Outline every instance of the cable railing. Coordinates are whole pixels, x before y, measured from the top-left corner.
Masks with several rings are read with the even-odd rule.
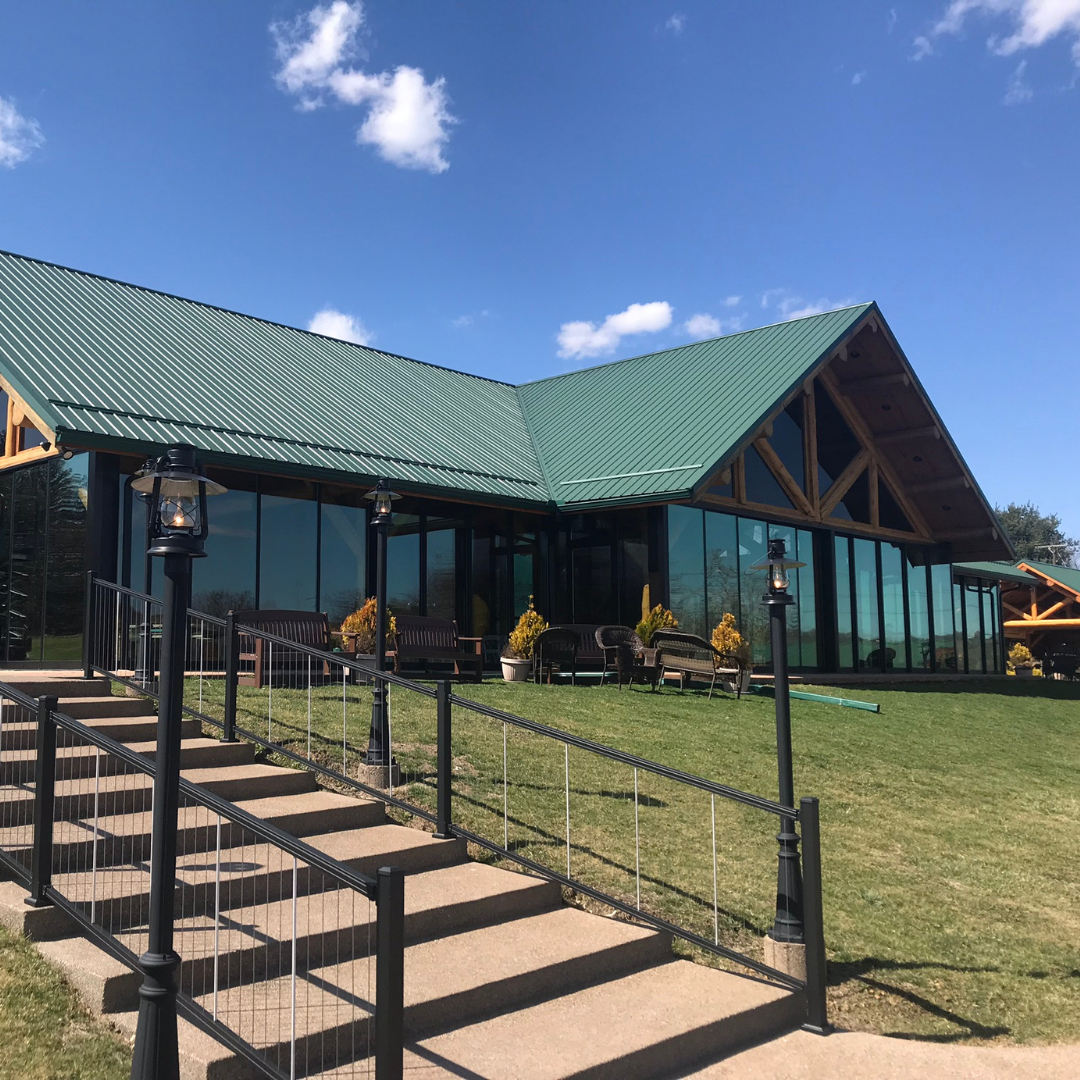
[[[333,1070],[334,1076],[400,1076],[402,1058],[404,899],[402,871],[382,869],[374,877],[350,868],[205,789],[181,779],[178,811],[175,936],[179,956],[177,1008],[181,1014],[270,1077],[291,1079]],[[56,698],[32,698],[0,682],[0,860],[29,890],[32,905],[52,904],[67,913],[93,941],[133,970],[128,995],[137,989],[139,958],[147,948],[150,911],[150,861],[154,760],[57,711]]]
[[[429,684],[375,669],[362,660],[295,641],[270,631],[191,611],[184,709],[230,738],[243,737],[286,762],[315,772],[326,785],[372,797],[427,822],[438,837],[458,836],[501,859],[560,883],[587,904],[594,903],[667,933],[723,964],[732,964],[807,995],[809,1027],[825,1027],[825,965],[821,905],[820,840],[816,799],[793,808],[472,700],[442,679]],[[797,978],[766,963],[763,945],[776,903],[776,824],[784,818],[797,821],[801,831],[807,978]],[[386,788],[372,782],[363,768],[372,714],[372,685],[377,679],[387,688],[392,767]],[[117,677],[153,695],[153,678],[135,681],[133,669],[111,670],[98,650],[87,669]],[[101,581],[94,582],[94,611],[118,611],[115,596],[131,592]],[[106,618],[106,639],[118,636]]]

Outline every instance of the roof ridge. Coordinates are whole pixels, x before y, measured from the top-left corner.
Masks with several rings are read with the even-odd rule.
[[[516,385],[505,381],[394,353],[323,334],[259,316],[143,285],[7,250],[0,248],[0,255],[92,279],[189,304],[271,326],[365,350],[385,356],[515,389]]]
[[[843,306],[794,319],[780,320],[776,322],[710,338],[703,339],[649,352],[576,369],[517,384],[517,389],[593,371],[612,367],[664,353],[673,352],[717,341],[730,339],[779,326],[792,325],[833,314],[858,308],[876,306],[876,301],[864,301],[857,303]]]

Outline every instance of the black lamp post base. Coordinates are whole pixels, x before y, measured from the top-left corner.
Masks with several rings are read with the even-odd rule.
[[[180,1080],[176,1004],[175,973],[181,961],[177,954],[156,954],[146,953],[140,959],[140,966],[145,979],[139,990],[140,1003],[137,1033],[130,1076],[131,1080]]]

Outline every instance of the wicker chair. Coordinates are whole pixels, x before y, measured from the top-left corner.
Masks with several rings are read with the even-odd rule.
[[[602,686],[609,671],[615,671],[620,689],[624,681],[632,681],[633,656],[643,654],[645,646],[639,635],[630,627],[619,625],[602,625],[595,630],[595,639],[604,656],[604,665],[601,677]]]
[[[736,688],[737,697],[741,698],[742,676],[745,666],[739,658],[731,654],[719,652],[708,640],[693,634],[672,630],[659,630],[653,636],[652,643],[658,650],[658,663],[661,683],[668,672],[679,673],[683,687],[687,681],[695,677],[710,680],[709,695],[710,699],[718,678],[725,676],[731,676]]]
[[[543,682],[543,669],[547,668],[549,685],[555,670],[564,672],[568,667],[571,673],[572,685],[576,685],[576,673],[579,639],[579,633],[572,628],[562,627],[552,627],[539,634],[534,644],[533,663],[534,682],[539,683]]]

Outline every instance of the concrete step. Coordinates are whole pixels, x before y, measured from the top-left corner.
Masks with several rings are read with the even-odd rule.
[[[204,787],[228,801],[236,803],[251,800],[284,796],[315,791],[318,787],[314,774],[307,771],[258,763],[224,768],[183,768],[182,775],[192,783]]]
[[[58,698],[98,696],[111,697],[111,680],[101,676],[86,680],[70,673],[63,673],[52,676],[39,673],[22,673],[15,669],[0,670],[0,681],[31,697],[50,695]]]
[[[671,955],[669,937],[625,922],[600,918],[572,908],[560,909],[406,947],[405,956],[405,1027],[410,1036],[463,1022],[617,976],[659,962]],[[307,1073],[353,1061],[356,1047],[367,1047],[374,962],[368,957],[314,969],[295,978],[287,975],[197,998],[206,1007],[215,1006],[219,1018],[278,1063],[289,1060],[295,994],[296,1055]]]
[[[155,741],[158,727],[156,716],[119,716],[121,717],[83,718],[79,721],[94,731],[122,743]],[[37,722],[23,722],[13,723],[5,722],[0,728],[0,751],[36,748]],[[185,739],[202,737],[201,723],[195,718],[183,718],[181,726],[181,738]]]
[[[405,1075],[441,1080],[482,1077],[503,1080],[660,1080],[749,1044],[794,1029],[804,1021],[805,997],[764,983],[680,960],[671,961],[514,1011],[503,1011],[488,1020],[456,1025],[453,1030],[414,1042],[406,1050]],[[317,1074],[325,1078],[349,1075],[345,1070]]]
[[[100,696],[64,697],[58,703],[58,711],[74,719],[83,720],[93,718],[106,717],[110,718],[143,716],[156,718],[158,709],[157,703],[149,699],[138,697]]]

